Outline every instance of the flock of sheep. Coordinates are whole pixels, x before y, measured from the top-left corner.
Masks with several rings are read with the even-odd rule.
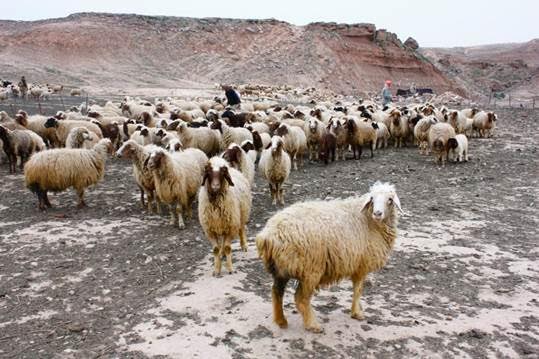
[[[95,104],[84,109],[76,108],[50,117],[19,112],[12,118],[5,112],[0,112],[0,140],[12,173],[16,173],[18,160],[24,172],[26,186],[35,193],[41,210],[52,207],[47,194],[73,187],[78,193],[78,207],[85,207],[84,190],[103,179],[107,157],[113,153],[132,162],[134,179],[140,190],[140,202],[148,211],[162,213],[161,205],[169,205],[171,224],[185,229],[184,216],[191,219],[193,202],[198,201],[198,218],[206,237],[213,246],[215,276],[221,274],[222,258],[229,273],[233,271],[231,242],[239,237],[242,250],[247,251],[247,229],[252,203],[252,188],[257,171],[268,183],[273,203],[284,205],[283,186],[292,171],[301,167],[307,152],[309,160],[325,162],[343,160],[350,154],[355,159],[361,158],[363,148],[369,149],[371,158],[392,141],[395,148],[414,145],[422,156],[432,151],[436,162],[443,164],[448,160],[468,161],[468,138],[491,136],[497,119],[494,113],[474,109],[452,110],[427,103],[397,107],[382,108],[374,102],[342,103],[320,102],[310,106],[279,105],[268,101],[243,103],[236,109],[225,108],[222,100],[190,101],[172,99],[148,101],[126,97],[121,103],[107,102],[103,107]],[[256,237],[257,250],[274,281],[272,292],[274,320],[281,328],[287,326],[282,304],[285,286],[290,279],[298,280],[295,298],[297,309],[303,316],[305,328],[315,332],[322,331],[309,304],[315,290],[349,277],[353,283],[352,318],[363,319],[363,314],[359,300],[366,275],[384,266],[397,234],[398,211],[402,211],[395,188],[391,184],[376,182],[364,196],[339,200],[296,203],[275,214]]]
[[[10,81],[0,80],[0,101],[4,101],[10,98],[18,98],[26,100],[28,99],[39,100],[49,100],[53,94],[61,94],[64,89],[63,85],[55,84],[48,84],[43,85],[38,83],[29,84],[28,88],[22,87],[22,88],[17,84],[15,84]],[[77,88],[73,88],[69,92],[71,96],[81,96],[81,90]]]

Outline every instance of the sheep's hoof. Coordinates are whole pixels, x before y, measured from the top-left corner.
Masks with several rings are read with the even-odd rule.
[[[183,223],[179,223],[178,226],[179,229],[181,230],[185,229],[185,224]]]
[[[305,330],[309,331],[313,333],[322,333],[324,332],[323,328],[322,328],[318,325],[314,325],[306,327],[305,326]]]
[[[214,272],[212,273],[213,277],[219,278],[220,276],[221,278],[221,273]]]
[[[351,316],[351,318],[358,320],[364,320],[365,318],[363,314],[364,313],[352,313]]]
[[[248,250],[249,249],[245,246],[242,246],[241,248],[243,252],[247,252]]]
[[[275,320],[275,323],[282,329],[286,329],[288,328],[288,324],[287,320],[283,318],[282,320]]]
[[[76,208],[80,210],[81,209],[85,208],[86,206],[86,204],[84,203],[79,203]]]

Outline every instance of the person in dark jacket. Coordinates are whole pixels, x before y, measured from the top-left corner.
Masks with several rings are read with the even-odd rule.
[[[237,91],[232,88],[231,86],[227,85],[222,85],[222,89],[225,91],[225,95],[227,99],[227,105],[231,107],[238,107],[241,102],[240,96]]]

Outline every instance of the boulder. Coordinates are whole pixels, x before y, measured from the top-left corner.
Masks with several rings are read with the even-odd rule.
[[[410,37],[404,42],[404,44],[405,46],[415,51],[416,50],[419,48],[419,44],[418,43],[414,38]]]

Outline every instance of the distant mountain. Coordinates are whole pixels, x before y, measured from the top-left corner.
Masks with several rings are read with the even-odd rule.
[[[339,93],[356,94],[380,90],[385,79],[392,79],[397,86],[407,87],[413,82],[419,87],[433,87],[437,92],[448,91],[462,92],[453,82],[415,50],[417,43],[412,40],[403,45],[396,35],[385,30],[377,30],[373,24],[355,24],[315,23],[304,26],[296,26],[276,20],[242,20],[211,18],[202,19],[94,13],[79,13],[63,18],[29,22],[15,21],[0,21],[0,78],[16,79],[24,73],[30,81],[59,82],[94,89],[106,87],[113,89],[143,87],[162,87],[166,88],[195,87],[224,82],[241,83],[286,84],[305,87],[327,88]]]
[[[491,90],[509,93],[516,97],[529,98],[539,95],[539,39],[535,39],[525,43],[498,44],[472,47],[438,48],[426,48],[420,49],[421,53],[428,58],[445,74],[470,92],[480,93],[487,96]]]

